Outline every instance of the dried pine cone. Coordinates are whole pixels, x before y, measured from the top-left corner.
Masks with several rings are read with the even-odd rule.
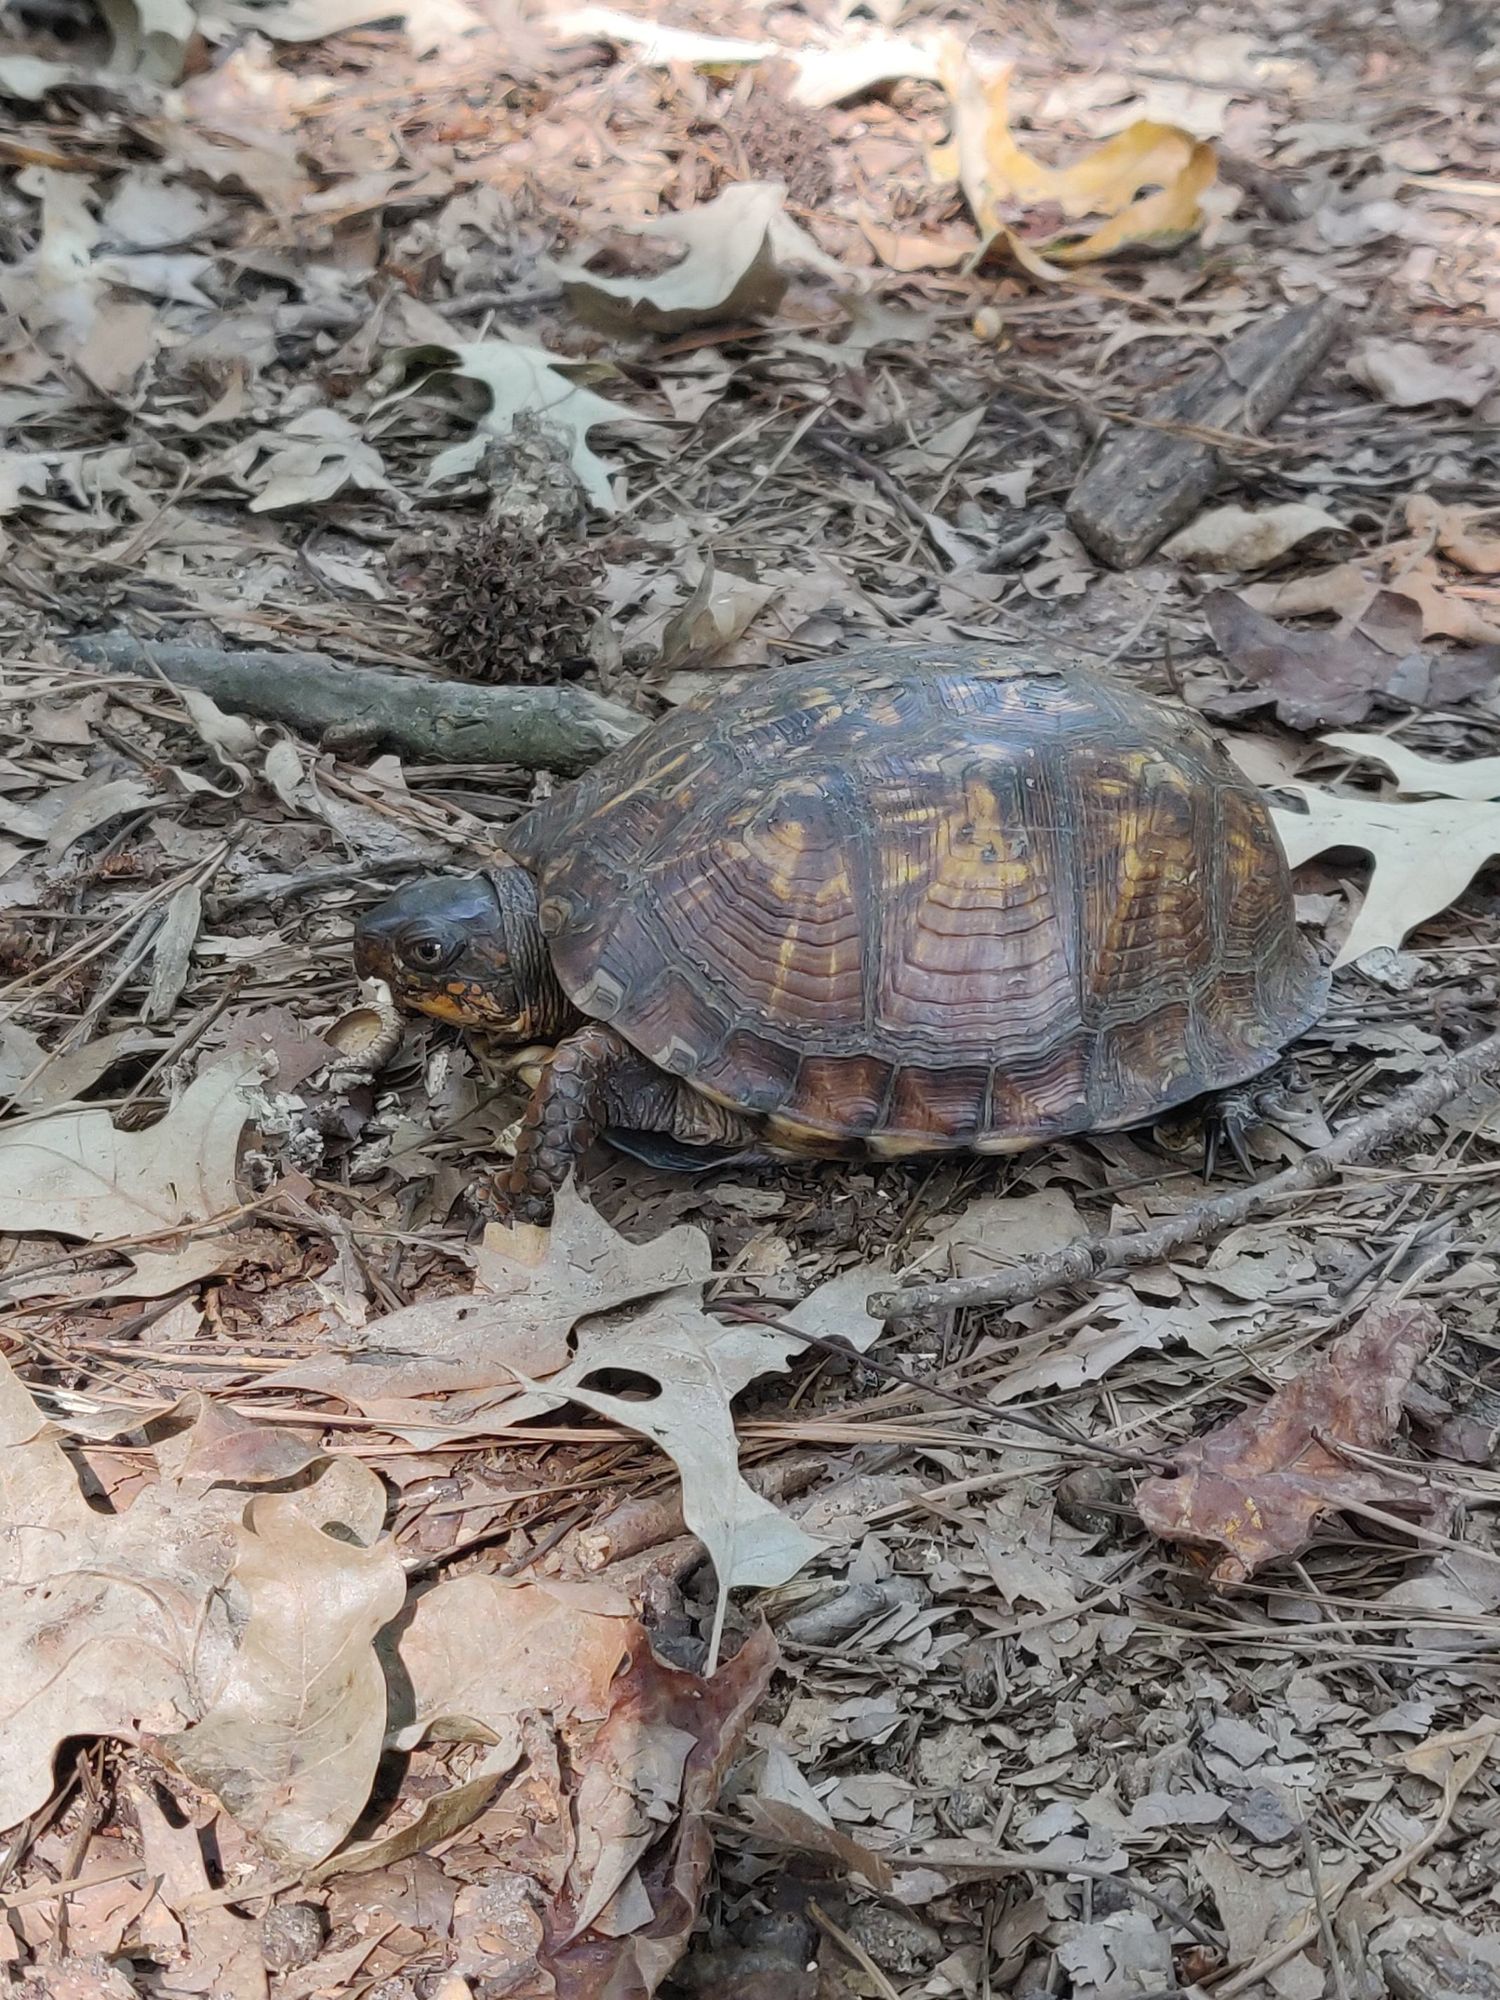
[[[477,531],[475,539],[440,552],[430,561],[422,584],[429,653],[433,661],[464,680],[503,683],[544,683],[576,675],[586,663],[601,574],[598,558],[587,546],[555,538],[545,542],[532,528],[504,518]]]

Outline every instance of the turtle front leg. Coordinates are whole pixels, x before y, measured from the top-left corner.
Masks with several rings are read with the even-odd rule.
[[[544,1223],[550,1219],[554,1194],[589,1148],[611,1129],[664,1134],[687,1145],[744,1144],[752,1136],[750,1122],[707,1102],[647,1061],[620,1034],[601,1024],[589,1023],[561,1043],[543,1069],[522,1124],[512,1167],[496,1181],[498,1203],[513,1220]]]

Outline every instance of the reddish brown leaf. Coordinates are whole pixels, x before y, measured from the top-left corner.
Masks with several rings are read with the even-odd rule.
[[[1308,729],[1362,721],[1375,705],[1421,708],[1449,704],[1493,683],[1500,664],[1493,647],[1441,655],[1420,651],[1421,617],[1408,600],[1383,592],[1376,595],[1364,619],[1365,629],[1346,633],[1332,628],[1294,630],[1259,612],[1232,591],[1218,590],[1205,597],[1204,607],[1212,635],[1228,662],[1252,685],[1209,701],[1209,711],[1229,717],[1274,703],[1278,718],[1293,728]]]
[[[1306,1544],[1318,1516],[1351,1504],[1412,1508],[1413,1488],[1357,1466],[1338,1452],[1339,1445],[1376,1450],[1387,1443],[1399,1423],[1403,1394],[1414,1370],[1441,1330],[1435,1312],[1418,1302],[1377,1303],[1317,1361],[1263,1404],[1184,1446],[1177,1455],[1175,1475],[1147,1480],[1137,1494],[1137,1508],[1148,1529],[1164,1538],[1227,1552],[1211,1572],[1215,1583],[1240,1583],[1269,1560],[1294,1554]]]
[[[581,1860],[587,1811],[602,1821],[614,1789],[638,1795],[641,1759],[651,1757],[650,1745],[683,1736],[694,1739],[683,1764],[675,1820],[638,1860],[635,1874],[652,1914],[624,1935],[612,1936],[603,1926],[574,1933],[592,1884],[574,1863],[564,1895],[546,1917],[550,1940],[539,1956],[555,1980],[557,2000],[646,2000],[686,1949],[714,1846],[708,1820],[725,1776],[777,1663],[779,1649],[764,1625],[750,1636],[737,1654],[708,1681],[662,1664],[644,1643],[637,1646],[627,1673],[615,1684],[615,1707],[593,1741],[575,1802]]]

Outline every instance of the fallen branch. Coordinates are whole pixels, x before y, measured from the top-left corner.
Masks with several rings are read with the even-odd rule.
[[[82,662],[200,690],[227,708],[284,725],[315,740],[336,730],[408,756],[455,763],[503,763],[573,774],[630,739],[646,719],[582,688],[478,686],[380,670],[314,653],[224,650],[191,644],[146,642],[125,631],[70,639],[69,650]]]
[[[1500,1032],[1448,1056],[1419,1081],[1350,1124],[1294,1166],[1253,1184],[1198,1202],[1146,1229],[1081,1240],[1056,1252],[1023,1261],[1008,1272],[939,1282],[870,1295],[866,1309],[872,1317],[889,1320],[973,1306],[1012,1306],[1103,1275],[1157,1263],[1188,1246],[1209,1240],[1288,1198],[1329,1185],[1343,1167],[1371,1157],[1414,1132],[1432,1114],[1481,1079],[1500,1070]]]
[[[1141,415],[1148,421],[1108,438],[1080,479],[1066,508],[1069,525],[1093,554],[1114,568],[1129,568],[1143,561],[1166,537],[1189,520],[1216,487],[1223,467],[1220,452],[1213,444],[1183,431],[1241,431],[1256,435],[1284,411],[1328,353],[1346,308],[1331,300],[1323,300],[1256,323],[1239,333],[1203,368],[1147,401]]]

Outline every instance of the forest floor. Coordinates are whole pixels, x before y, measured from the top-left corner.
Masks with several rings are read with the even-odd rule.
[[[1011,1158],[671,1174],[601,1155],[549,1234],[472,1230],[466,1195],[511,1143],[515,1083],[430,1021],[373,1055],[349,954],[356,915],[415,872],[480,859],[557,770],[401,756],[352,730],[298,733],[70,650],[80,637],[325,653],[348,665],[591,693],[593,715],[647,719],[736,675],[892,639],[1048,646],[1202,712],[1305,836],[1296,915],[1336,971],[1330,1007],[1279,1077],[1251,1147],[1269,1174],[1496,1025],[1500,750],[1500,37],[1487,9],[1433,0],[1053,6],[624,3],[619,12],[432,0],[374,21],[356,0],[110,0],[111,39],[74,0],[19,0],[0,49],[0,641],[0,1090],[0,1959],[7,1990],[57,2000],[466,2000],[735,1994],[738,2000],[1354,2000],[1500,1992],[1500,1341],[1500,1097],[1471,1090],[1382,1156],[1206,1245],[1018,1305],[878,1326],[862,1301],[897,1277],[986,1273],[1089,1232],[1158,1221],[1205,1192],[1192,1131],[1102,1135]],[[1340,308],[1332,351],[1273,423],[1192,431],[1219,453],[1218,487],[1177,537],[1118,570],[1091,555],[1067,509],[1089,455],[1236,335],[1322,298]],[[1163,1473],[1203,1468],[1172,1535]]]

